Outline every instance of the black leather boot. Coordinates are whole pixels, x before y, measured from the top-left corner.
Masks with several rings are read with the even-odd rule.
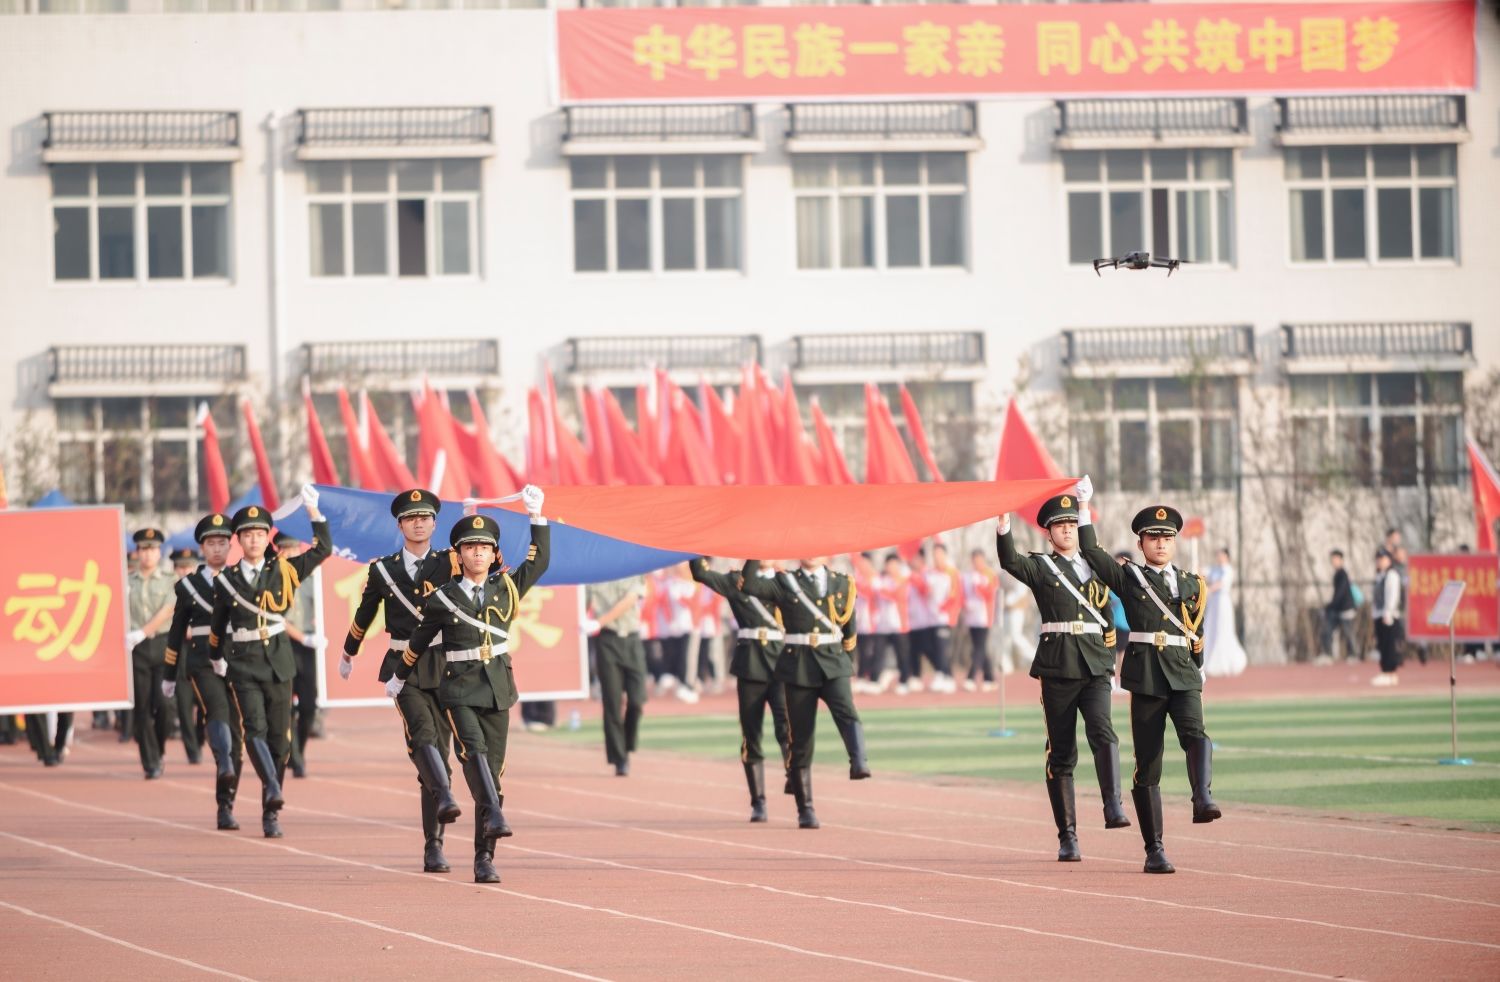
[[[846,748],[850,762],[850,780],[869,779],[872,775],[868,764],[865,741],[861,722],[857,720],[846,725],[838,726]]]
[[[445,825],[456,821],[462,814],[461,808],[453,796],[446,766],[437,747],[427,745],[416,748],[413,759],[421,778],[424,789],[434,795],[437,821]]]
[[[501,883],[499,874],[493,864],[494,837],[487,834],[485,811],[489,808],[485,805],[476,809],[475,822],[475,852],[473,870],[475,883]]]
[[[1121,800],[1118,744],[1112,744],[1094,753],[1094,758],[1103,806],[1106,829],[1129,828],[1132,824],[1123,808]]]
[[[1192,790],[1193,820],[1194,824],[1207,824],[1222,817],[1222,811],[1213,799],[1210,790],[1212,775],[1212,743],[1206,736],[1197,739],[1187,751],[1186,760],[1189,779]]]
[[[1162,806],[1158,787],[1135,787],[1131,790],[1146,853],[1146,860],[1143,869],[1145,873],[1162,874],[1175,873],[1175,868],[1165,855],[1162,843]]]
[[[463,771],[473,798],[479,807],[477,817],[483,825],[485,837],[490,839],[509,836],[513,833],[505,822],[501,809],[501,802],[487,761],[471,759],[463,763]]]
[[[744,769],[750,796],[752,810],[750,822],[762,823],[768,820],[764,782],[764,765],[762,761],[743,762]]]
[[[282,809],[284,802],[277,766],[264,739],[252,738],[247,741],[246,746],[252,765],[263,785],[263,811],[272,812]]]
[[[798,810],[798,826],[802,829],[818,829],[820,824],[814,810],[809,767],[796,768],[792,773],[794,792]]]
[[[1080,862],[1081,858],[1076,835],[1076,820],[1073,775],[1062,777],[1047,778],[1046,785],[1058,833],[1059,847],[1057,858],[1059,862]]]
[[[428,789],[424,788],[420,791],[424,840],[424,848],[423,871],[433,873],[448,873],[451,868],[447,862],[442,849],[444,829],[443,824],[439,819],[439,806],[438,797]]]
[[[263,836],[267,838],[280,838],[283,834],[280,828],[279,823],[278,812],[273,810],[263,811],[262,820]]]

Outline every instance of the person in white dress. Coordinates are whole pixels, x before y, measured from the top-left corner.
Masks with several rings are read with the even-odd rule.
[[[1216,554],[1215,563],[1210,567],[1207,577],[1209,595],[1204,623],[1204,648],[1203,671],[1206,676],[1222,677],[1239,675],[1248,665],[1247,655],[1237,636],[1232,591],[1234,574],[1228,549],[1222,548]]]

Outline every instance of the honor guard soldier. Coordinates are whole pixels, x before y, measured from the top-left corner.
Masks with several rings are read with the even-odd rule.
[[[411,489],[394,496],[390,509],[405,543],[399,552],[370,562],[361,599],[347,634],[339,667],[340,677],[348,679],[363,640],[383,605],[385,626],[391,640],[379,666],[378,679],[384,684],[397,674],[416,628],[422,622],[422,609],[428,594],[462,574],[457,549],[432,550],[431,541],[441,503],[436,495],[424,489]],[[444,825],[456,821],[462,812],[452,793],[448,755],[450,729],[438,697],[445,666],[441,658],[422,659],[395,701],[402,722],[408,755],[417,771],[421,792],[421,819],[424,836],[423,872],[448,872],[450,868],[443,853]]]
[[[186,690],[193,694],[206,720],[207,740],[216,768],[217,827],[222,830],[238,830],[233,808],[243,764],[242,727],[224,679],[217,671],[212,658],[209,640],[216,593],[215,581],[225,568],[231,547],[231,519],[222,513],[212,513],[199,520],[193,534],[203,552],[203,564],[176,582],[176,602],[165,654],[165,679],[162,684],[163,693],[170,699],[177,695],[179,675],[186,675]]]
[[[600,689],[604,737],[607,762],[614,767],[616,776],[629,776],[629,755],[636,750],[640,723],[646,701],[647,662],[644,644],[640,635],[642,605],[646,594],[646,578],[638,575],[589,585],[586,590],[586,602],[594,618],[584,624],[586,633],[597,633],[594,638],[596,672]]]
[[[1177,509],[1155,504],[1137,513],[1131,524],[1146,563],[1120,563],[1098,545],[1095,530],[1081,518],[1080,543],[1083,555],[1098,577],[1120,596],[1130,628],[1121,674],[1122,687],[1131,692],[1131,723],[1136,762],[1132,793],[1147,856],[1144,872],[1169,873],[1176,871],[1164,854],[1162,810],[1159,788],[1166,721],[1170,715],[1185,755],[1192,793],[1193,823],[1208,823],[1222,816],[1211,795],[1211,743],[1204,730],[1201,693],[1203,644],[1199,631],[1206,610],[1207,589],[1202,577],[1176,568],[1172,562],[1183,519]],[[1087,476],[1075,488],[1084,505],[1093,493]]]
[[[770,706],[776,743],[780,746],[782,766],[786,767],[788,749],[786,700],[783,684],[775,678],[775,668],[783,648],[784,632],[777,614],[762,601],[745,593],[741,587],[739,575],[716,572],[710,569],[707,557],[701,557],[690,565],[693,579],[727,599],[737,625],[736,642],[729,670],[737,679],[739,717],[742,736],[741,756],[751,800],[751,822],[767,822],[764,762],[761,745],[765,709]],[[761,578],[773,578],[777,573],[770,565],[760,564],[754,575]]]
[[[828,706],[849,754],[851,781],[870,777],[861,722],[853,703],[850,680],[857,641],[854,621],[856,590],[853,579],[828,569],[826,556],[804,560],[798,572],[783,572],[767,579],[758,575],[760,560],[749,560],[740,575],[744,594],[775,606],[785,627],[784,646],[776,666],[775,677],[785,684],[790,744],[788,763],[800,828],[815,829],[820,826],[814,809],[810,777],[818,699]]]
[[[168,699],[169,708],[174,708],[185,750],[189,763],[195,765],[201,763],[201,752],[205,738],[204,721],[199,713],[190,687],[185,686],[179,689],[174,687],[174,695]],[[171,551],[174,582],[179,582],[198,568],[201,563],[198,554],[193,548],[183,547]]]
[[[1076,832],[1074,772],[1077,761],[1076,724],[1081,712],[1099,783],[1107,830],[1131,825],[1121,805],[1118,741],[1110,719],[1111,680],[1114,672],[1114,632],[1107,617],[1110,591],[1091,571],[1078,552],[1079,503],[1075,496],[1061,495],[1044,502],[1037,515],[1037,524],[1046,532],[1052,552],[1018,555],[1010,530],[1010,515],[999,517],[997,549],[1002,568],[1031,590],[1039,607],[1043,623],[1030,674],[1041,681],[1041,699],[1047,736],[1046,785],[1059,837],[1058,861],[1081,861]]]
[[[165,671],[166,636],[159,633],[170,624],[174,607],[174,580],[160,565],[164,535],[157,528],[143,528],[132,534],[138,563],[127,579],[129,629],[125,638],[132,662],[134,702],[133,731],[145,777],[149,780],[159,778],[163,771],[162,753],[170,734],[172,706],[160,690]]]
[[[291,645],[295,670],[293,681],[292,735],[290,740],[289,767],[295,779],[306,777],[305,748],[315,724],[317,709],[317,666],[320,654],[326,644],[316,629],[315,596],[312,590],[299,590],[290,609],[285,614],[285,631]],[[289,533],[278,532],[273,541],[279,555],[289,559],[299,554],[305,545]]]
[[[499,782],[504,772],[510,709],[519,699],[506,640],[521,599],[548,568],[551,533],[541,513],[544,496],[540,489],[528,484],[522,491],[522,500],[531,519],[531,542],[525,562],[512,573],[489,574],[493,563],[500,559],[498,522],[482,514],[460,519],[450,531],[450,544],[459,553],[462,575],[437,588],[426,598],[420,622],[411,635],[410,644],[386,689],[388,695],[399,700],[407,680],[424,660],[441,663],[440,702],[452,729],[456,750],[476,806],[474,876],[475,883],[497,883],[501,880],[492,862],[496,839],[512,834],[503,816]]]
[[[303,580],[332,553],[328,522],[317,509],[318,493],[311,485],[303,485],[301,496],[313,529],[312,547],[300,555],[284,559],[270,549],[271,515],[259,506],[249,505],[236,513],[231,524],[244,556],[238,564],[223,571],[216,579],[215,608],[209,636],[214,672],[226,676],[231,698],[241,719],[246,749],[262,786],[262,827],[265,838],[281,837],[278,814],[283,805],[283,781],[290,750],[290,712],[295,665],[290,642],[285,633],[285,617]]]

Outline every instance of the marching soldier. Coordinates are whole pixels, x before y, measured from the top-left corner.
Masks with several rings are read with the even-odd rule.
[[[340,677],[348,680],[360,646],[382,606],[390,644],[378,668],[378,680],[386,683],[398,672],[416,626],[422,621],[422,608],[428,594],[462,574],[457,549],[432,550],[431,541],[441,503],[436,494],[424,489],[411,489],[394,496],[390,509],[405,542],[401,551],[369,563],[363,594],[346,637],[339,666]],[[413,677],[394,700],[402,721],[408,755],[418,773],[421,797],[421,818],[424,835],[423,872],[448,872],[450,868],[443,853],[444,825],[459,819],[461,810],[451,791],[448,751],[450,730],[438,697],[445,667],[441,658],[420,659]]]
[[[850,780],[870,778],[861,721],[852,701],[851,682],[853,652],[857,644],[854,621],[856,589],[851,578],[828,569],[826,556],[803,560],[801,569],[767,578],[759,576],[760,560],[748,560],[741,574],[741,589],[749,597],[774,604],[785,627],[784,646],[776,666],[775,677],[785,684],[790,744],[788,767],[798,808],[798,828],[815,829],[820,825],[814,810],[810,777],[818,699],[827,705],[842,736],[850,759]]]
[[[317,665],[320,653],[325,645],[322,636],[316,632],[315,599],[313,590],[299,590],[285,619],[286,633],[291,645],[295,670],[293,681],[292,734],[290,741],[289,766],[295,779],[306,777],[305,748],[313,730],[317,709]],[[289,559],[303,551],[304,544],[293,536],[278,532],[273,541],[279,554]]]
[[[737,640],[729,670],[736,678],[742,742],[741,757],[750,794],[752,811],[750,822],[767,822],[764,762],[761,745],[765,708],[770,707],[776,741],[781,750],[781,760],[785,769],[788,749],[786,699],[783,685],[775,678],[775,668],[783,647],[784,632],[779,617],[760,600],[746,594],[741,587],[739,576],[711,571],[707,557],[701,557],[691,565],[692,578],[727,599],[737,625]],[[763,578],[775,577],[776,570],[761,563],[754,575]]]
[[[162,695],[160,684],[164,676],[166,639],[158,633],[169,624],[173,614],[173,580],[160,566],[163,533],[155,528],[143,528],[133,534],[137,555],[137,567],[127,577],[129,628],[126,638],[131,653],[135,699],[133,714],[134,734],[146,780],[160,778],[163,772],[162,754],[170,734],[171,719],[168,701]]]
[[[636,750],[639,726],[646,700],[647,659],[640,633],[642,604],[646,591],[646,578],[639,575],[588,585],[585,599],[594,619],[586,627],[590,633],[597,627],[595,639],[596,671],[600,691],[607,762],[615,768],[616,776],[624,777],[629,775],[629,755]],[[622,696],[625,701],[623,715],[621,707]]]
[[[199,717],[193,694],[190,687],[175,688],[175,695],[168,697],[168,702],[174,707],[179,730],[189,763],[195,765],[201,762],[201,752],[204,739],[203,722]],[[170,557],[172,561],[174,581],[178,582],[198,568],[200,564],[197,552],[187,546],[172,550]],[[168,643],[170,649],[170,637]]]
[[[209,639],[214,672],[227,677],[231,698],[241,719],[245,743],[252,765],[262,783],[262,827],[265,838],[282,837],[278,814],[284,803],[282,788],[290,747],[292,681],[296,671],[285,621],[301,582],[332,553],[329,525],[317,507],[318,493],[311,485],[303,485],[301,495],[314,531],[310,550],[287,560],[269,549],[272,517],[262,507],[250,505],[237,512],[231,525],[244,555],[240,563],[225,570],[216,578],[215,604]]]
[[[1121,676],[1123,687],[1131,692],[1131,724],[1136,761],[1132,793],[1147,856],[1144,872],[1163,874],[1176,872],[1162,849],[1163,820],[1159,788],[1166,720],[1170,715],[1186,760],[1192,795],[1193,823],[1208,823],[1221,817],[1222,812],[1211,796],[1211,743],[1204,730],[1201,693],[1203,644],[1199,631],[1206,608],[1207,589],[1202,577],[1176,568],[1172,562],[1182,521],[1179,511],[1166,506],[1150,506],[1137,513],[1132,522],[1145,563],[1119,563],[1099,546],[1085,507],[1080,514],[1080,544],[1085,559],[1098,577],[1120,596],[1130,627]],[[1086,506],[1093,489],[1087,476],[1075,488],[1080,501]]]
[[[1046,785],[1059,837],[1059,862],[1081,862],[1076,833],[1074,772],[1077,761],[1076,724],[1081,712],[1099,783],[1107,830],[1131,825],[1121,805],[1118,742],[1110,720],[1111,681],[1114,669],[1114,631],[1105,614],[1111,595],[1102,581],[1093,575],[1078,551],[1079,504],[1074,496],[1061,495],[1044,502],[1037,515],[1037,523],[1046,532],[1052,552],[1019,556],[1010,533],[1010,514],[999,517],[997,549],[1002,568],[1031,590],[1039,607],[1043,624],[1030,674],[1040,680],[1047,739]]]
[[[409,646],[385,691],[398,700],[410,676],[423,659],[441,662],[440,702],[450,724],[466,780],[476,805],[474,876],[475,883],[498,883],[501,879],[493,864],[495,840],[512,834],[503,816],[499,781],[504,771],[510,708],[519,700],[507,644],[508,632],[522,598],[548,568],[551,533],[541,513],[544,496],[540,489],[528,484],[522,491],[522,500],[531,519],[531,543],[526,560],[515,572],[489,576],[493,562],[500,558],[498,522],[482,514],[463,518],[451,529],[450,542],[459,555],[462,575],[435,589],[425,600],[422,619],[411,635]],[[441,631],[441,642],[428,651]]]
[[[231,547],[231,519],[222,513],[212,513],[199,520],[193,534],[203,553],[203,564],[177,581],[175,606],[165,654],[165,676],[161,691],[170,700],[177,695],[179,675],[186,675],[188,685],[183,689],[192,693],[206,720],[207,742],[216,766],[217,827],[221,830],[239,830],[239,826],[232,813],[243,763],[242,727],[220,668],[228,668],[225,661],[213,661],[209,641],[216,591],[215,581],[225,568]]]

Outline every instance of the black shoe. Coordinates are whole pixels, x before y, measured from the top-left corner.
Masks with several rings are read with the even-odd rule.
[[[765,798],[761,797],[752,800],[752,809],[750,818],[750,822],[755,823],[764,823],[768,821],[768,813]]]
[[[305,762],[301,760],[293,760],[289,762],[292,775],[295,779],[304,779],[306,776],[306,769]]]
[[[263,837],[268,838],[281,838],[283,834],[279,825],[278,811],[265,811],[262,818]]]
[[[749,762],[745,761],[743,765],[750,797],[752,810],[750,821],[761,823],[768,821],[765,798],[764,777],[764,765],[762,761]]]
[[[794,770],[793,775],[793,783],[798,811],[798,829],[820,829],[820,823],[814,810],[810,777],[810,768],[804,767]]]
[[[252,765],[263,785],[263,811],[276,811],[283,807],[284,803],[279,777],[279,770],[264,739],[251,737],[246,743],[246,750]]]
[[[1162,808],[1158,787],[1133,787],[1132,795],[1147,857],[1142,872],[1154,874],[1175,874],[1175,868],[1166,857],[1162,844]]]
[[[419,772],[424,789],[433,796],[436,818],[439,823],[448,824],[457,820],[462,814],[461,807],[453,796],[447,768],[437,747],[430,745],[425,745],[417,748],[412,758]]]
[[[146,771],[144,776],[146,780],[155,780],[161,778],[164,773],[164,767],[160,764],[155,767]]]
[[[1120,792],[1119,757],[1118,744],[1111,744],[1094,754],[1094,758],[1103,806],[1106,829],[1127,828],[1132,824],[1122,805]]]
[[[1222,817],[1222,811],[1212,798],[1210,790],[1212,775],[1212,742],[1205,736],[1197,739],[1187,751],[1187,768],[1192,792],[1193,814],[1192,822],[1196,824],[1207,824]]]
[[[187,760],[190,765],[199,765],[202,761],[201,749],[185,744]]]
[[[442,850],[442,843],[440,838],[436,839],[429,838],[426,842],[424,849],[423,871],[427,873],[447,873],[452,869],[447,862]],[[476,870],[476,882],[478,882]]]
[[[620,761],[615,764],[615,776],[620,777],[625,777],[629,776],[629,765],[628,761]]]
[[[491,839],[512,835],[500,811],[501,804],[488,761],[471,759],[463,763],[463,773],[479,812],[476,817],[480,819],[483,838]]]
[[[496,884],[501,882],[500,876],[493,863],[492,853],[478,852],[475,857],[473,869],[475,883]]]
[[[1076,835],[1076,820],[1074,786],[1072,774],[1066,776],[1047,779],[1046,785],[1055,823],[1058,830],[1059,848],[1057,858],[1059,862],[1078,862],[1082,859]]]
[[[216,822],[218,830],[223,830],[232,831],[239,830],[240,826],[234,816],[231,808],[227,805],[218,805]]]
[[[850,780],[868,779],[872,776],[867,759],[866,747],[861,722],[857,720],[845,726],[838,727],[850,760]]]

